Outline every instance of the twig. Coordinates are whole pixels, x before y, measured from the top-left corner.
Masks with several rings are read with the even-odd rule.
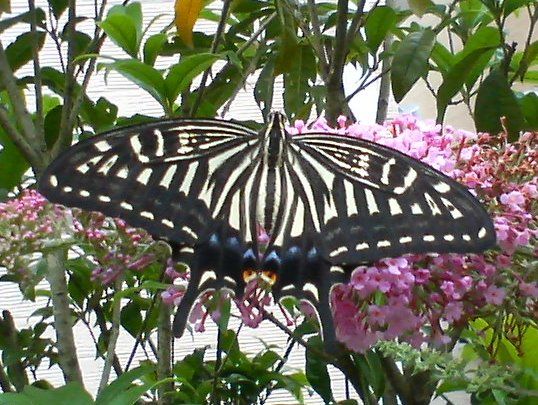
[[[39,52],[37,32],[37,21],[35,5],[35,0],[28,0],[30,15],[30,25],[32,36],[33,59],[34,77],[35,98],[36,110],[36,127],[38,138],[42,140],[42,152],[46,152],[46,144],[44,141],[44,124],[43,105],[42,82],[41,71],[39,57]]]
[[[251,60],[249,64],[242,77],[242,80],[238,83],[227,102],[224,106],[220,115],[224,117],[227,113],[240,90],[245,84],[249,75],[253,73],[257,68],[257,63],[262,55],[262,52],[257,52],[255,56]]]
[[[56,344],[58,349],[59,363],[63,373],[66,382],[71,382],[75,381],[83,384],[82,374],[80,368],[77,355],[72,326],[71,312],[69,304],[69,295],[65,276],[64,261],[64,251],[56,251],[46,255],[47,267],[47,272],[46,277],[50,286],[53,308],[54,322],[57,340]]]
[[[231,0],[224,0],[221,13],[221,17],[216,31],[213,40],[210,50],[212,54],[216,53],[217,48],[225,28],[231,3]],[[212,68],[210,67],[205,70],[202,76],[201,82],[198,90],[199,90],[197,97],[190,111],[190,117],[193,117],[196,113],[200,105],[203,96],[206,83]]]
[[[524,48],[521,60],[525,60],[528,55],[530,50],[530,46],[533,36],[534,29],[538,20],[538,6],[536,6],[533,14],[531,10],[530,5],[527,5],[527,10],[529,17],[529,29]],[[513,83],[519,75],[522,81],[523,81],[524,70],[529,66],[524,66],[521,62],[518,69],[510,80],[510,84],[514,84]]]
[[[112,323],[107,350],[107,353],[98,390],[98,395],[107,386],[112,365],[113,358],[115,353],[116,345],[119,336],[119,332],[121,317],[121,299],[117,297],[113,299],[112,314]],[[115,291],[120,291],[123,281],[123,274],[117,278],[115,285]]]
[[[353,17],[349,28],[347,34],[346,47],[349,47],[354,40],[356,36],[358,29],[362,26],[364,14],[364,8],[367,0],[362,0],[357,4],[357,8]],[[380,0],[377,0],[373,6],[372,9],[376,8],[378,5]]]
[[[385,69],[381,72],[369,80],[367,80],[371,77],[371,72],[367,74],[359,86],[350,94],[345,98],[346,102],[347,102],[356,96],[359,92],[363,90],[369,86],[380,78],[386,75],[390,70],[390,65],[389,67]]]

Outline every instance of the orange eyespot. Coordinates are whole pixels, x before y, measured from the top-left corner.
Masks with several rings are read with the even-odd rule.
[[[262,276],[266,282],[272,286],[273,285],[277,282],[278,277],[276,273],[272,271],[263,271],[262,274]]]
[[[242,274],[244,282],[247,283],[254,279],[257,275],[257,272],[251,269],[245,269]]]

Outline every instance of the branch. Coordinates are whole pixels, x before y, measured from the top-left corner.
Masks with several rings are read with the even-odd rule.
[[[112,314],[112,324],[107,349],[107,353],[98,390],[98,396],[108,384],[117,342],[119,335],[119,330],[121,319],[121,299],[117,297],[113,297]],[[123,281],[123,274],[116,279],[115,286],[115,290],[120,292]]]
[[[57,340],[56,344],[58,349],[59,363],[63,373],[65,382],[71,382],[75,381],[83,385],[83,381],[76,350],[72,326],[71,310],[69,304],[69,297],[65,275],[64,262],[64,255],[62,251],[56,251],[46,255],[47,267],[47,272],[46,277],[50,286],[55,328]]]
[[[329,72],[329,64],[327,55],[323,46],[323,37],[321,32],[319,19],[317,14],[314,0],[308,0],[308,7],[311,18],[312,26],[313,30],[312,41],[312,45],[317,52],[321,67],[321,75],[324,81],[327,79]],[[309,34],[306,30],[305,35]]]
[[[161,381],[170,377],[172,377],[171,360],[171,343],[172,339],[170,318],[171,314],[170,307],[165,304],[161,301],[158,323],[158,346],[157,369],[157,378]],[[162,405],[171,404],[171,398],[166,397],[167,392],[172,392],[175,388],[172,380],[167,383],[160,384],[158,388],[158,404]]]
[[[20,138],[25,140],[33,151],[30,155],[36,158],[31,163],[35,171],[38,172],[46,166],[45,157],[38,150],[30,145],[40,144],[31,116],[26,107],[26,102],[22,91],[18,88],[15,77],[7,59],[7,56],[1,42],[0,43],[0,82],[5,88],[11,101],[16,119],[19,125],[21,131]]]
[[[225,28],[226,22],[231,4],[231,0],[224,0],[222,8],[221,17],[216,31],[213,40],[210,50],[210,53],[215,53]],[[211,66],[204,71],[199,88],[198,95],[190,111],[190,117],[193,117],[196,113],[200,105],[204,92],[207,80],[211,71],[212,67]]]
[[[335,125],[337,118],[340,114],[344,114],[351,118],[352,114],[346,101],[344,91],[342,79],[345,61],[346,56],[348,52],[347,43],[347,26],[348,0],[338,0],[337,10],[338,9],[336,32],[333,49],[333,57],[331,62],[331,66],[327,82],[326,81],[327,90],[326,111],[328,123]]]
[[[347,33],[346,43],[346,47],[349,47],[353,41],[358,30],[362,26],[362,22],[364,14],[364,8],[367,0],[361,0],[358,4],[354,15]],[[373,5],[372,9],[378,6],[380,0],[377,0],[375,4]]]
[[[378,352],[381,363],[385,373],[389,380],[392,386],[404,404],[413,404],[413,396],[408,382],[400,371],[394,360],[390,358],[379,352]]]
[[[73,98],[76,81],[75,74],[75,68],[74,64],[76,41],[75,33],[76,23],[76,4],[75,0],[68,0],[68,7],[67,38],[68,45],[67,54],[67,62],[65,83],[65,87],[59,133],[58,138],[52,148],[51,155],[54,157],[58,155],[60,151],[69,146],[72,140],[73,125],[70,121],[70,117],[73,106]]]
[[[36,115],[36,127],[38,138],[42,141],[40,146],[43,152],[47,151],[44,135],[44,124],[43,105],[42,82],[39,54],[37,32],[37,21],[35,5],[35,0],[28,0],[29,9],[31,18],[30,19],[30,25],[33,38],[32,44],[33,52],[34,83],[35,93]]]
[[[531,10],[530,5],[528,5],[527,10],[529,17],[529,29],[525,43],[525,48],[524,46],[523,54],[521,60],[527,59],[530,49],[530,45],[533,37],[533,32],[535,27],[538,20],[538,6],[534,10],[534,14]],[[513,83],[519,75],[522,82],[524,79],[524,75],[525,71],[528,67],[521,63],[520,64],[517,70],[511,79],[509,84],[513,84]]]

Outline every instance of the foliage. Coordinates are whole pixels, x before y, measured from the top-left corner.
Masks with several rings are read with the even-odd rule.
[[[475,403],[531,403],[538,389],[536,358],[529,348],[536,337],[536,268],[537,133],[520,131],[537,129],[538,96],[515,91],[517,82],[536,83],[538,46],[531,36],[538,19],[536,1],[457,0],[446,6],[427,1],[410,1],[409,11],[379,5],[365,11],[363,2],[232,1],[219,13],[198,0],[176,0],[175,25],[158,32],[144,24],[142,3],[95,7],[94,32],[82,30],[82,19],[66,0],[48,0],[48,9],[34,8],[12,16],[0,2],[0,32],[23,25],[27,31],[8,44],[0,42],[0,199],[0,250],[1,282],[17,283],[26,301],[65,295],[66,305],[50,299],[32,314],[30,327],[18,330],[6,310],[0,319],[0,387],[0,403],[26,403],[32,400],[93,402],[76,370],[78,363],[75,350],[60,349],[62,342],[47,332],[72,333],[72,321],[95,331],[95,352],[118,376],[109,386],[104,378],[95,402],[133,403],[140,398],[150,401],[264,403],[276,390],[285,389],[300,403],[312,388],[327,402],[334,400],[327,365],[332,363],[348,377],[364,403],[374,404],[392,388],[402,403],[428,403],[431,396],[458,390],[470,392]],[[142,366],[132,369],[115,358],[115,330],[130,334],[136,341],[131,354],[142,344],[153,347],[154,331],[164,335],[170,323],[158,317],[165,307],[180,302],[190,276],[187,268],[170,260],[168,247],[119,220],[51,205],[32,189],[28,169],[36,176],[60,151],[75,141],[115,127],[156,119],[141,115],[118,117],[118,107],[104,97],[94,100],[86,94],[91,76],[114,71],[124,76],[159,102],[164,116],[212,116],[225,113],[247,80],[255,80],[254,97],[264,117],[271,111],[277,79],[284,81],[283,104],[289,119],[298,119],[290,130],[301,133],[311,129],[333,131],[382,143],[422,160],[458,179],[483,199],[494,217],[500,249],[481,255],[412,256],[382,261],[356,269],[350,284],[335,289],[333,304],[337,334],[343,346],[328,354],[317,335],[320,327],[310,307],[292,300],[283,303],[289,323],[284,326],[263,310],[272,300],[264,286],[250,285],[237,309],[245,325],[255,327],[267,318],[291,335],[285,354],[270,346],[255,355],[245,355],[239,344],[239,331],[228,330],[229,317],[236,316],[229,294],[203,294],[192,312],[193,333],[202,333],[209,318],[220,326],[216,361],[208,355],[208,348],[196,350],[162,373],[163,360],[154,352]],[[389,74],[395,100],[400,101],[422,80],[432,92],[437,104],[437,123],[442,123],[450,105],[465,104],[473,117],[480,136],[403,116],[377,126],[347,125],[343,113],[353,122],[348,102],[365,88]],[[54,389],[47,381],[30,379],[43,364],[61,366],[67,385]],[[524,44],[511,43],[506,24],[516,15],[528,16],[529,34]],[[285,369],[288,354],[298,343],[306,347],[305,372]],[[48,40],[56,46],[61,68],[40,65],[39,52]],[[355,67],[356,89],[344,94],[342,76],[344,67]],[[103,41],[112,41],[125,55],[119,59],[100,54]],[[34,89],[36,111],[30,114],[21,95],[20,88]],[[197,22],[222,22],[213,36]],[[313,113],[328,117],[307,126],[303,123]],[[410,18],[413,14],[434,18],[431,26]],[[33,73],[22,76],[21,68],[33,63]],[[464,346],[461,356],[452,350],[457,341]],[[442,81],[438,89],[431,83],[436,76]],[[59,285],[49,275],[60,274]],[[448,46],[439,39],[448,35]]]

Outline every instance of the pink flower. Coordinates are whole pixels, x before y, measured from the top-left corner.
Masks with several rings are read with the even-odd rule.
[[[492,285],[487,288],[487,289],[484,294],[484,297],[486,301],[486,303],[494,305],[501,305],[503,302],[506,295],[506,293],[504,289],[500,287],[497,287],[493,285]]]
[[[535,282],[529,283],[524,282],[520,282],[519,287],[520,290],[523,295],[529,297],[534,298],[538,298],[538,287],[536,283]]]
[[[525,203],[525,197],[520,191],[514,190],[509,193],[505,193],[500,196],[500,200],[502,204],[509,206],[513,211],[518,211],[522,210],[522,207]]]
[[[173,306],[171,305],[177,306],[179,305],[185,293],[185,291],[184,290],[180,290],[173,286],[171,286],[166,290],[161,293],[161,298],[164,304],[166,305]]]
[[[444,316],[447,321],[447,322],[452,323],[455,321],[457,321],[462,317],[463,313],[463,303],[459,301],[451,301],[446,305],[445,309]]]

